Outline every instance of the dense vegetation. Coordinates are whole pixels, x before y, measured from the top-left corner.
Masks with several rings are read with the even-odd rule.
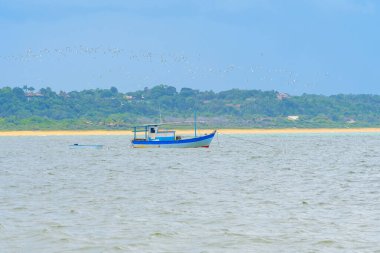
[[[200,120],[206,121],[206,127],[241,127],[245,128],[254,127],[272,128],[279,127],[371,127],[380,126],[380,95],[339,95],[329,96],[304,94],[300,96],[292,96],[274,91],[246,90],[233,89],[216,93],[212,91],[201,91],[188,88],[183,88],[178,91],[174,87],[162,85],[151,88],[146,88],[135,92],[121,93],[114,87],[107,89],[99,89],[65,92],[56,92],[47,87],[37,91],[32,87],[18,87],[14,88],[6,87],[0,89],[0,130],[35,129],[127,129],[131,124],[158,122],[161,114],[163,121],[177,121],[190,120],[195,109],[198,113]]]

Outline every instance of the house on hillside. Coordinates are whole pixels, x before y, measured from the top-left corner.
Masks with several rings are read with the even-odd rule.
[[[24,96],[26,96],[28,101],[29,101],[34,98],[43,97],[45,96],[39,92],[33,93],[35,92],[28,92],[24,94],[26,95]]]
[[[290,95],[286,93],[284,93],[278,92],[276,96],[278,100],[284,100],[290,98]]]
[[[44,95],[39,92],[33,93],[35,92],[28,92],[24,94],[26,95],[24,96],[29,97],[43,97]]]
[[[234,104],[228,103],[230,104],[225,104],[226,107],[230,107],[238,109],[241,107],[241,104]]]
[[[295,121],[299,120],[299,116],[295,115],[289,115],[291,116],[287,116],[287,119],[291,121]]]

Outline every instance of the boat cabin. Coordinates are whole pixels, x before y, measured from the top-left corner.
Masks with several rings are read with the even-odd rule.
[[[173,130],[161,130],[159,129],[159,125],[145,125],[143,126],[139,126],[133,127],[134,139],[135,140],[156,141],[171,141],[176,140],[176,132]],[[137,138],[137,133],[139,133],[140,132],[144,132],[144,138]]]

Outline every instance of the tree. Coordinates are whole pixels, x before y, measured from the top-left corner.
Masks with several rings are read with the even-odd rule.
[[[197,95],[199,92],[198,90],[194,90],[190,88],[183,88],[181,89],[179,94],[182,96],[186,97],[193,96]]]
[[[23,89],[19,88],[20,87],[16,87],[12,89],[12,93],[15,94],[13,95],[19,99],[24,99],[25,97],[25,95]]]
[[[153,87],[148,93],[148,96],[153,99],[156,99],[162,96],[173,96],[177,94],[176,88],[171,86],[163,85],[161,83],[161,85]]]
[[[118,89],[115,87],[111,87],[110,90],[113,94],[117,94],[118,93]]]

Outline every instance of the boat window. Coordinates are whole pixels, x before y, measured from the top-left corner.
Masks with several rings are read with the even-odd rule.
[[[150,131],[150,133],[155,133],[155,128],[151,128]]]

